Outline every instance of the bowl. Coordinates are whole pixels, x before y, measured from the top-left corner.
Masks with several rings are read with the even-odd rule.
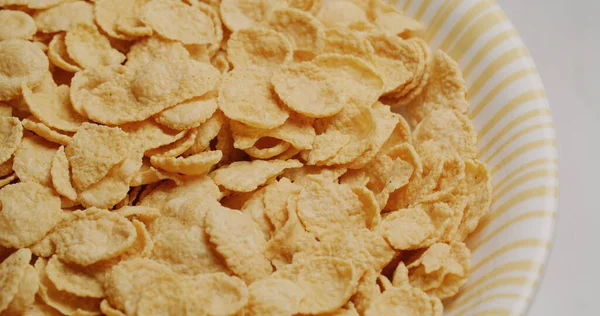
[[[472,252],[472,266],[470,278],[455,297],[445,303],[445,315],[506,315],[525,314],[538,286],[551,246],[556,217],[558,184],[557,171],[558,166],[555,133],[546,94],[532,59],[514,27],[497,4],[489,0],[392,0],[393,4],[410,16],[422,22],[428,28],[424,37],[433,49],[440,48],[458,61],[468,86],[468,97],[471,105],[469,114],[479,135],[478,147],[479,159],[487,163],[491,171],[494,190],[490,211],[466,241]]]

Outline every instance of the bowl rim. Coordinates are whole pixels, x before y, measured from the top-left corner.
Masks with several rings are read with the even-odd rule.
[[[453,15],[458,7],[465,6],[472,8],[479,4],[481,11],[490,12],[499,23],[505,23],[509,26],[504,29],[516,34],[506,41],[517,47],[523,47],[524,51],[519,53],[519,57],[527,61],[535,71],[524,83],[528,86],[533,86],[544,93],[544,97],[536,101],[549,113],[547,120],[552,127],[543,130],[544,138],[556,142],[556,133],[551,112],[551,108],[545,93],[545,88],[534,61],[514,24],[509,19],[500,5],[494,0],[388,0],[397,7],[408,15],[421,21],[425,14],[430,11],[432,7],[436,7],[433,21],[441,11],[446,18]],[[541,268],[536,271],[532,269],[525,271],[529,275],[535,274],[535,280],[531,286],[522,286],[519,291],[526,299],[522,302],[511,304],[508,308],[514,313],[527,314],[530,310],[533,302],[539,292],[540,285],[545,276],[556,236],[556,228],[558,217],[558,200],[560,196],[558,168],[559,155],[556,145],[549,147],[544,147],[543,156],[547,158],[554,158],[556,161],[554,182],[546,181],[547,187],[556,189],[554,196],[548,195],[543,196],[544,210],[551,212],[554,216],[548,216],[538,219],[541,225],[537,232],[539,238],[544,237],[548,242],[548,247],[537,247],[531,251],[536,253],[529,258],[541,264]],[[429,43],[439,35],[440,31],[447,22],[438,20],[431,24],[437,27],[428,39]],[[470,25],[464,24],[463,28],[468,29]],[[482,39],[477,38],[474,43]],[[463,19],[462,15],[459,20]]]

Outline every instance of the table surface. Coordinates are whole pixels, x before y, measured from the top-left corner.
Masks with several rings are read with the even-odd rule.
[[[533,57],[547,92],[557,133],[559,160],[559,207],[558,222],[551,256],[539,289],[529,312],[530,316],[545,315],[598,315],[599,303],[594,294],[600,281],[600,250],[598,246],[600,239],[599,181],[600,177],[600,150],[597,140],[600,136],[600,105],[598,101],[600,76],[600,20],[596,17],[600,4],[597,0],[497,0],[517,29]]]

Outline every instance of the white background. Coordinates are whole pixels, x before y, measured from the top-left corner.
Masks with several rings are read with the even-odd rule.
[[[516,27],[534,59],[545,86],[550,103],[558,138],[559,168],[559,207],[558,222],[552,251],[543,280],[528,315],[600,315],[600,256],[600,19],[598,15],[600,2],[596,0],[496,0]]]

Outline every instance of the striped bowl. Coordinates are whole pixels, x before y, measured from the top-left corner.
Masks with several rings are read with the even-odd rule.
[[[425,38],[433,48],[440,48],[458,61],[468,84],[468,94],[471,105],[469,113],[479,134],[479,156],[490,168],[494,190],[490,212],[482,221],[477,229],[466,241],[472,252],[472,266],[470,278],[455,298],[445,303],[447,315],[514,315],[525,314],[540,279],[550,249],[557,209],[557,156],[555,135],[547,98],[533,61],[515,29],[498,5],[491,0],[392,0],[401,10],[428,26]]]

